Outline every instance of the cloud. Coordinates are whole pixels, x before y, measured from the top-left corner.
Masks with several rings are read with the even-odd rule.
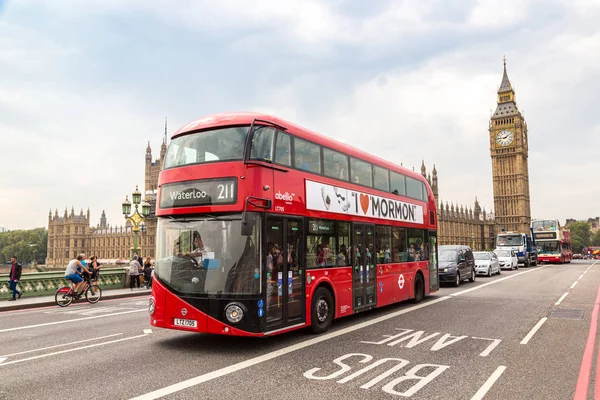
[[[0,218],[0,224],[11,228],[44,225],[49,208],[90,208],[95,222],[104,208],[112,224],[121,224],[120,201],[138,184],[142,185],[144,152],[148,139],[157,156],[165,114],[169,116],[170,132],[190,121],[218,111],[253,110],[272,113],[418,171],[422,160],[438,168],[442,199],[472,205],[475,195],[486,209],[493,208],[488,129],[490,107],[494,108],[502,71],[501,57],[507,54],[509,75],[516,88],[519,107],[524,110],[530,133],[530,176],[533,215],[582,218],[595,215],[594,188],[588,184],[590,171],[598,170],[594,159],[600,136],[595,116],[600,84],[597,67],[600,58],[599,5],[594,1],[471,1],[456,3],[442,1],[334,2],[257,0],[253,2],[222,1],[174,2],[164,0],[98,1],[57,0],[46,4],[26,0],[5,6],[0,28],[0,141],[16,162],[0,165],[0,185],[10,189],[0,194]],[[570,188],[549,202],[546,195],[557,185]],[[567,193],[574,193],[580,200],[575,210]]]

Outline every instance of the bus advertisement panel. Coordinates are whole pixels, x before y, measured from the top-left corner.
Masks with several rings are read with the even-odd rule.
[[[152,326],[229,335],[266,336],[308,326],[318,334],[328,329],[333,319],[408,299],[418,302],[439,288],[437,253],[437,219],[434,197],[426,179],[417,173],[272,116],[245,113],[218,115],[195,121],[173,134],[159,179],[157,207],[157,243],[155,280],[149,306]]]
[[[551,263],[570,263],[573,256],[571,245],[571,240],[570,231],[561,228],[558,219],[538,219],[532,221],[531,225],[533,234],[537,243],[538,249],[538,258],[540,262]]]

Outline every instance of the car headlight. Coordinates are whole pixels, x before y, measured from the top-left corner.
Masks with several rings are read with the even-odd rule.
[[[148,305],[148,310],[150,315],[153,315],[155,311],[155,303],[154,298],[151,297],[149,300]]]
[[[225,314],[226,318],[230,323],[235,324],[239,323],[243,318],[244,314],[244,312],[240,304],[233,303],[229,305],[228,305],[225,310]]]

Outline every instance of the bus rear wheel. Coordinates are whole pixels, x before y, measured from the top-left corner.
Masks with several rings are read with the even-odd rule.
[[[424,297],[424,283],[422,275],[420,273],[416,275],[414,286],[414,296],[413,303],[418,303],[422,301]]]
[[[323,287],[318,287],[313,295],[311,311],[311,328],[314,333],[321,334],[328,330],[331,325],[335,312],[333,297],[330,291]]]

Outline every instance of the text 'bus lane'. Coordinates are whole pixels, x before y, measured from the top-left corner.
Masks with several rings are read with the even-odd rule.
[[[339,384],[352,383],[365,390],[377,388],[388,394],[403,397],[411,397],[427,386],[450,369],[450,365],[431,363],[415,363],[401,357],[391,357],[377,358],[369,354],[356,352],[342,355],[329,362],[324,362],[304,372],[303,376],[308,379],[320,381],[334,381]],[[360,341],[361,344],[412,349],[416,347],[436,352],[467,341],[478,343],[476,357],[487,357],[503,341],[499,339],[476,337],[437,332],[430,333],[408,329],[396,328],[399,333],[384,336],[382,340]]]

